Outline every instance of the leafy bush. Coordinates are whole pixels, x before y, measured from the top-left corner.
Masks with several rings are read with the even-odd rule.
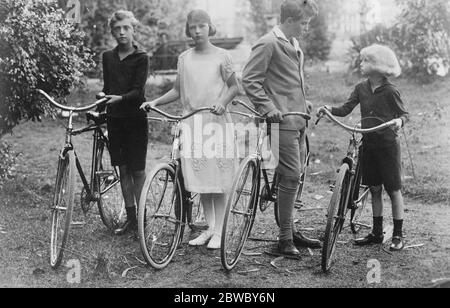
[[[92,67],[93,63],[90,50],[84,46],[85,36],[72,22],[64,17],[64,12],[58,8],[57,1],[9,0],[0,0],[0,74],[0,128],[0,136],[11,129],[23,119],[40,120],[40,115],[53,112],[48,103],[35,92],[36,87],[42,89],[57,99],[62,100],[69,94],[71,89],[82,84],[84,73]]]
[[[356,68],[360,65],[357,59],[361,49],[375,43],[379,43],[387,45],[395,50],[399,58],[404,74],[407,76],[426,81],[430,81],[430,59],[436,58],[442,60],[448,64],[450,61],[450,6],[447,0],[435,0],[431,1],[427,0],[397,0],[403,9],[398,19],[397,24],[390,28],[379,26],[372,30],[360,36],[353,39],[353,48],[350,54],[352,61],[352,68]]]
[[[3,142],[1,142],[0,145],[0,187],[2,187],[2,184],[6,181],[4,180],[10,179],[14,177],[15,168],[18,155],[12,150],[11,145]]]

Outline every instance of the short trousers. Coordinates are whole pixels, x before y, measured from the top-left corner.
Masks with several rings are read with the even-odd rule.
[[[391,192],[397,191],[402,189],[402,175],[401,152],[400,143],[397,141],[389,145],[381,147],[376,147],[369,144],[363,144],[362,164],[363,184],[371,187],[384,185],[386,191]]]
[[[271,132],[271,146],[273,155],[278,161],[278,166],[276,171],[279,175],[295,179],[300,177],[303,167],[303,158],[306,154],[306,129],[298,130],[277,130],[273,129]]]
[[[146,166],[147,149],[149,139],[148,122],[146,118],[116,118],[108,117],[107,122],[109,141],[109,148],[113,167],[114,166],[127,166],[132,171],[141,171],[145,170]]]

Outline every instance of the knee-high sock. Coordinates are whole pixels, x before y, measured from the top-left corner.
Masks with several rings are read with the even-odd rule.
[[[293,216],[294,204],[298,187],[299,182],[299,178],[292,178],[288,177],[280,176],[279,190],[278,195],[279,212],[280,226],[280,230],[279,241],[293,240]]]

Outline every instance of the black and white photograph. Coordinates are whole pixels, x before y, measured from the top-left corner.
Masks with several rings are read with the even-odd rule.
[[[450,288],[450,17],[450,0],[0,0],[0,288],[84,288],[151,289],[165,304],[205,306],[219,304],[279,304],[295,297],[295,289],[352,288],[377,289]]]

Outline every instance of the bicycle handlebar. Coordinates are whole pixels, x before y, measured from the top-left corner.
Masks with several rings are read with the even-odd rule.
[[[94,104],[88,106],[76,108],[76,107],[65,106],[58,103],[50,96],[44,91],[40,89],[37,89],[37,93],[38,92],[44,96],[52,105],[64,111],[71,112],[85,112],[93,109],[109,100],[108,98],[102,98],[94,103]]]
[[[253,108],[251,107],[247,104],[246,103],[239,100],[235,100],[231,103],[234,105],[240,105],[247,109],[248,110],[254,114],[250,115],[238,112],[234,112],[232,113],[238,114],[252,118],[258,118],[263,120],[267,118],[263,116]],[[309,114],[298,112],[290,112],[282,115],[283,117],[292,116],[299,116],[303,118],[308,121],[312,119],[312,118]]]
[[[185,120],[199,113],[208,111],[210,112],[214,110],[213,108],[201,108],[194,111],[184,116],[174,116],[167,113],[157,108],[148,107],[149,110],[152,110],[161,115],[167,119],[173,121],[180,121]],[[167,121],[167,120],[149,117],[148,119],[152,120]]]
[[[319,111],[320,115],[316,123],[316,125],[318,124],[324,115],[325,115],[333,122],[342,128],[350,132],[354,133],[363,134],[367,134],[377,132],[391,127],[396,125],[395,121],[393,120],[376,127],[368,129],[363,129],[353,128],[349,126],[344,124],[338,120],[332,114],[328,109],[322,107]]]

